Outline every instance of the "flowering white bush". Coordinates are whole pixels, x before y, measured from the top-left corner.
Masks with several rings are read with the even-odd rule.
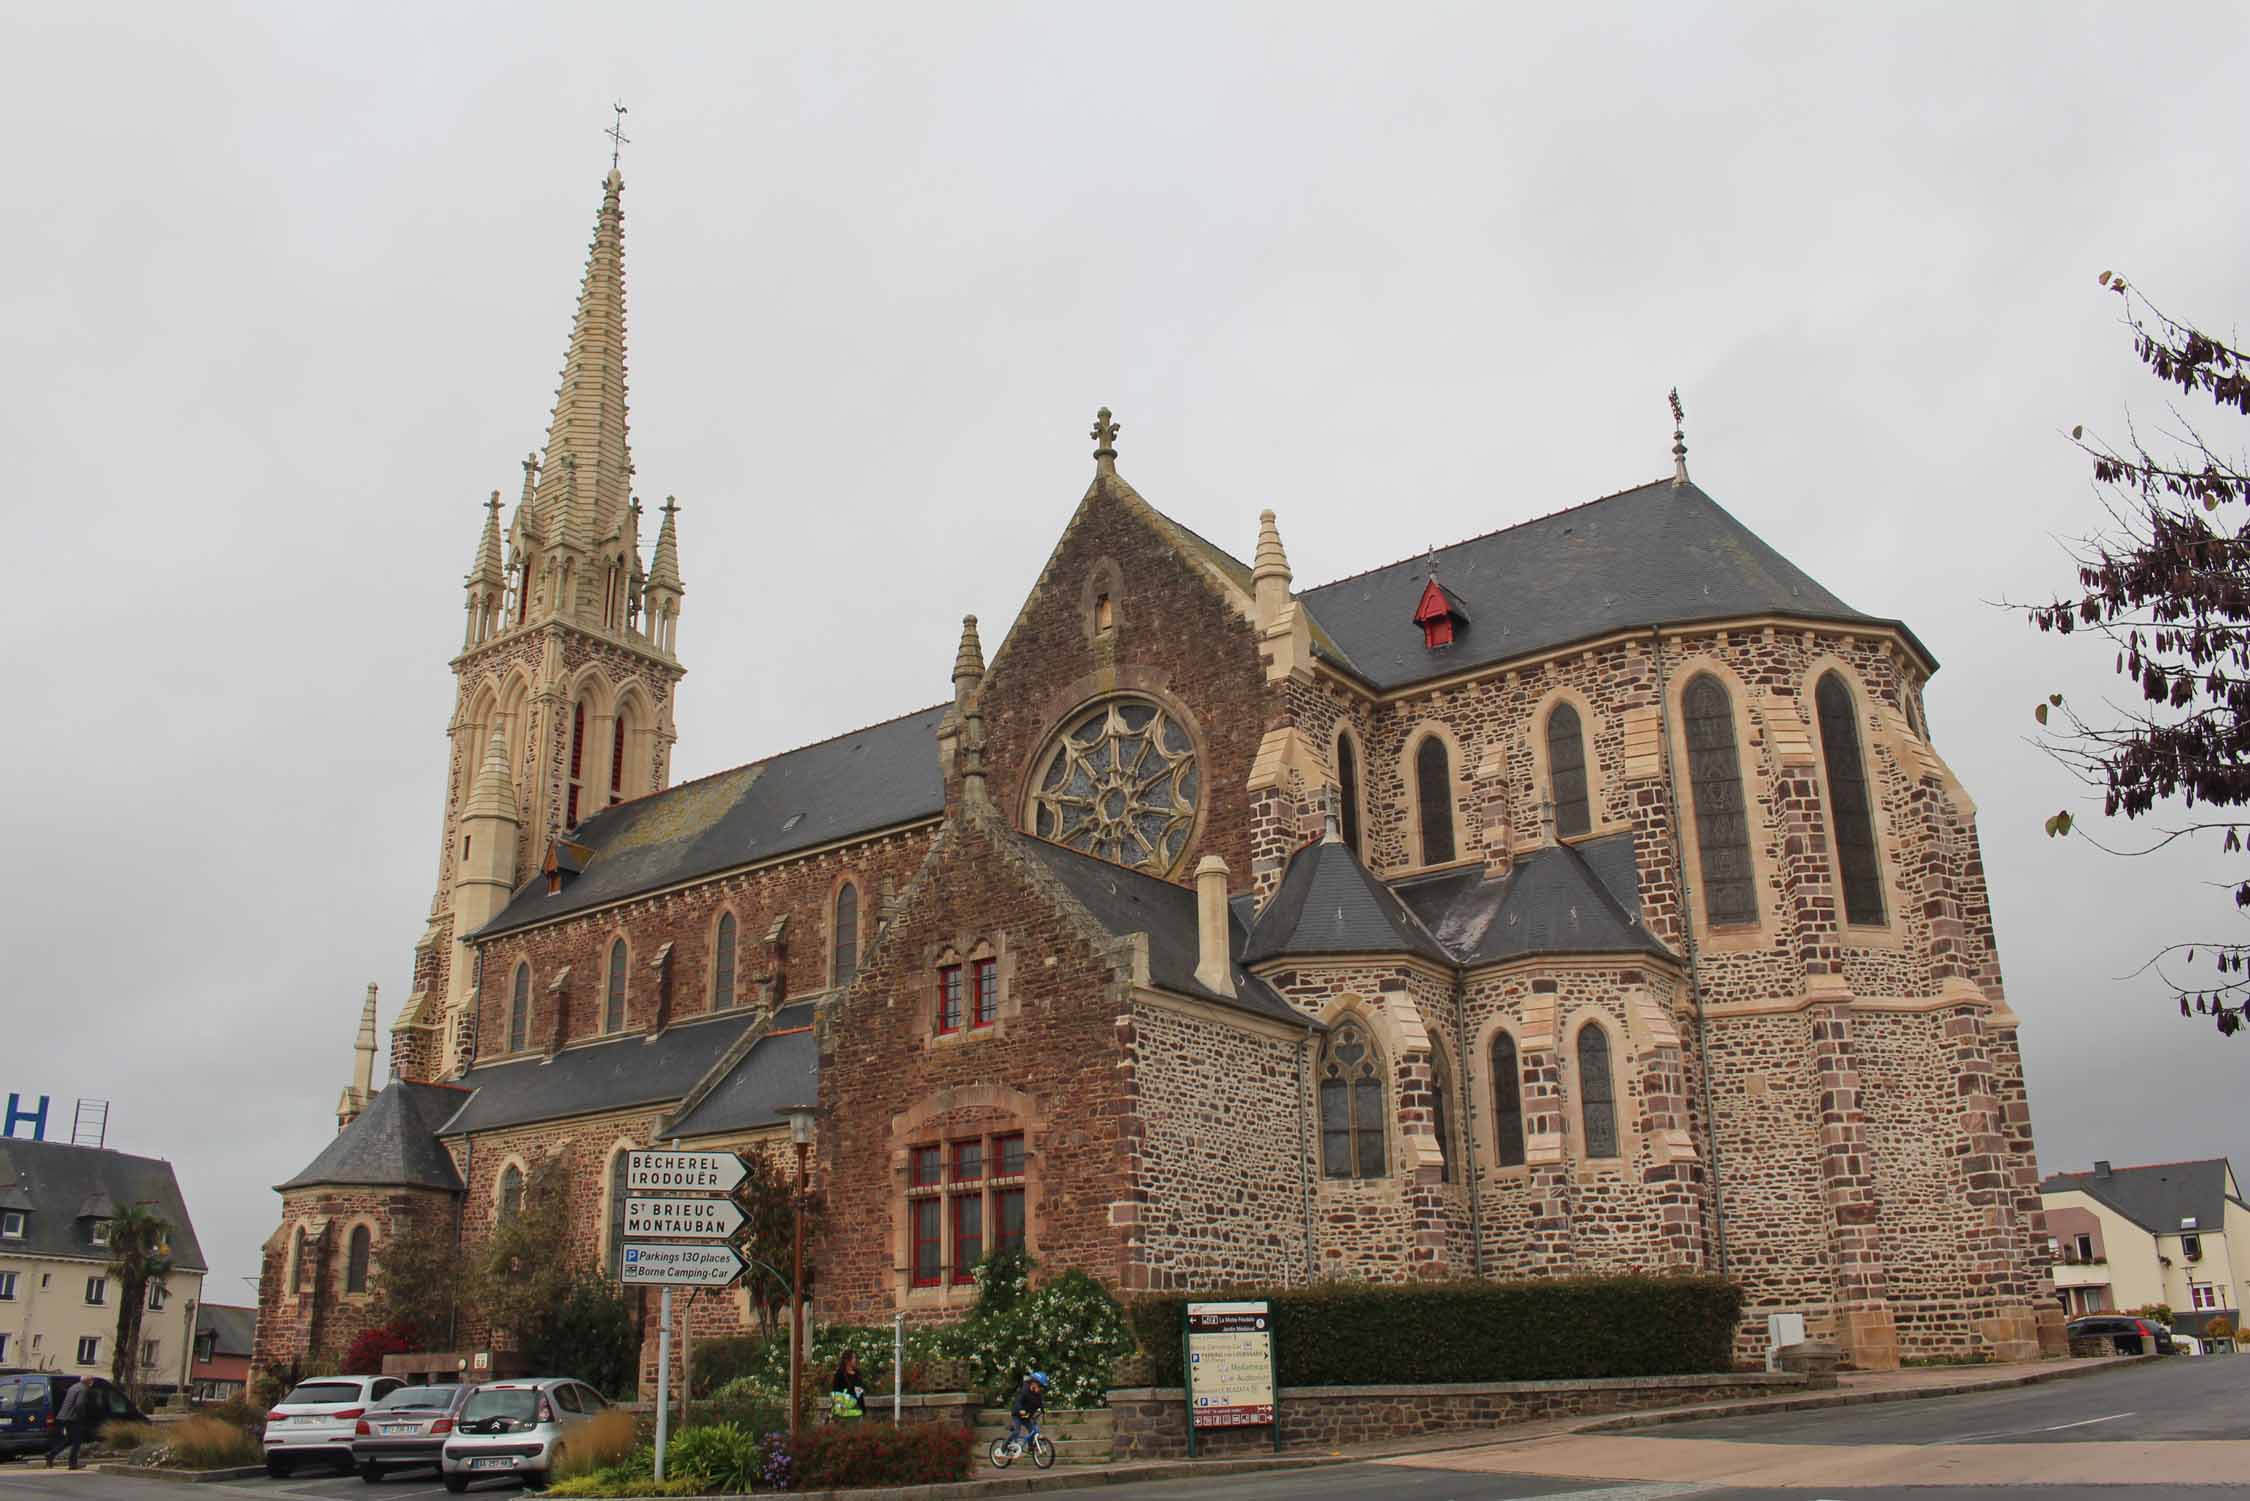
[[[1042,1370],[1050,1376],[1049,1399],[1057,1407],[1086,1408],[1104,1406],[1114,1365],[1133,1351],[1134,1341],[1121,1308],[1098,1281],[1080,1271],[1069,1272],[1041,1289],[1029,1290],[1029,1258],[995,1255],[975,1268],[980,1297],[976,1310],[953,1333],[954,1354],[969,1361],[980,1389],[989,1398],[1007,1400],[1030,1371]]]

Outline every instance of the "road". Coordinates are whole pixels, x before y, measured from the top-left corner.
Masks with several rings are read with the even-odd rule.
[[[2168,1360],[2039,1386],[1973,1395],[1657,1426],[1622,1434],[1560,1436],[1347,1465],[1043,1492],[1049,1501],[1332,1501],[1378,1496],[1385,1501],[1726,1501],[1997,1501],[2038,1488],[2037,1501],[2112,1501],[2122,1486],[2139,1501],[2250,1501],[2250,1460],[2250,1356]],[[410,1472],[373,1488],[351,1476],[316,1474],[197,1487],[193,1501],[434,1501],[444,1493],[433,1472]],[[0,1501],[183,1501],[176,1486],[125,1477],[48,1471],[20,1463],[0,1465]],[[509,1482],[481,1484],[473,1494],[510,1491]]]

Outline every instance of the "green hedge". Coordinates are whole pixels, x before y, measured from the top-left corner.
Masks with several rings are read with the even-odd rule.
[[[1703,1276],[1576,1278],[1507,1283],[1459,1282],[1403,1284],[1327,1283],[1283,1289],[1252,1288],[1136,1299],[1127,1314],[1160,1387],[1183,1383],[1182,1318],[1186,1302],[1266,1298],[1272,1305],[1279,1381],[1286,1386],[1393,1384],[1652,1376],[1730,1371],[1742,1292],[1730,1282]]]

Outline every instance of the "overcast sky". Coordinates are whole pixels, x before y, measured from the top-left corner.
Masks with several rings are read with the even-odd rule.
[[[2039,828],[2076,788],[2025,741],[2041,693],[2108,691],[2107,652],[2036,635],[1987,601],[2033,595],[2067,576],[2052,536],[2089,527],[2096,500],[2063,432],[2162,412],[2094,278],[2115,267],[2175,311],[2231,326],[2250,229],[2236,84],[2250,58],[2237,6],[1820,6],[621,6],[11,5],[0,18],[11,200],[0,248],[0,490],[14,583],[0,594],[12,676],[0,1089],[112,1099],[112,1144],[175,1160],[214,1272],[209,1299],[246,1302],[281,1182],[321,1148],[369,979],[395,1015],[435,878],[451,657],[482,500],[542,441],[619,98],[623,98],[633,441],[643,497],[679,496],[686,598],[676,775],[695,776],[941,700],[964,611],[997,643],[1087,481],[1093,408],[1118,410],[1122,472],[1157,506],[1247,558],[1268,505],[1308,586],[1668,473],[1667,387],[1683,391],[1694,478],[1732,512],[1858,609],[1906,619],[1944,664],[1927,697],[1937,743],[1975,796],[2045,1169],[2250,1152],[2239,1090],[2250,1056],[2128,974],[2163,940],[2237,932],[2215,850],[2123,865]]]

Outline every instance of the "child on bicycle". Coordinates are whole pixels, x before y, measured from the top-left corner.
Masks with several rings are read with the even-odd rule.
[[[1010,1413],[1009,1443],[1018,1446],[1023,1439],[1037,1434],[1048,1377],[1043,1371],[1033,1371],[1027,1377],[1014,1398]]]

